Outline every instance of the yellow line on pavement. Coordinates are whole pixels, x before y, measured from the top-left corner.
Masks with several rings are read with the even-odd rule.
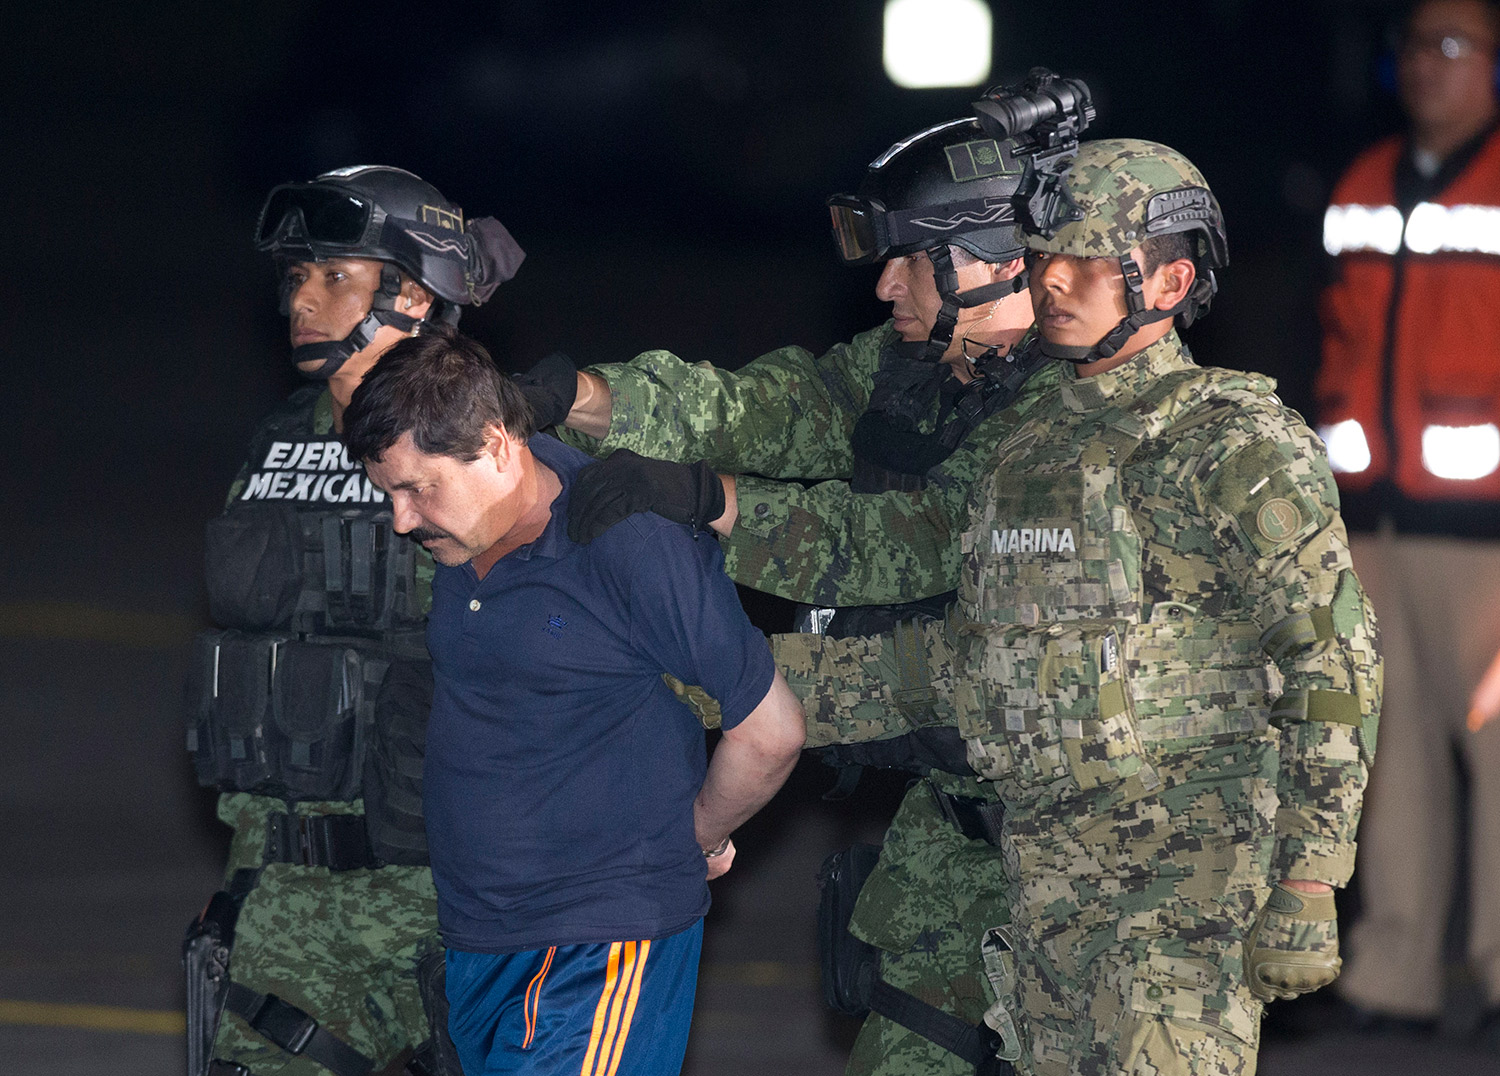
[[[185,1015],[180,1011],[139,1009],[89,1004],[32,1002],[0,999],[0,1024],[61,1027],[158,1035],[181,1035],[185,1033]]]
[[[189,639],[198,625],[196,618],[184,614],[131,611],[94,606],[75,602],[21,602],[17,603],[0,603],[0,639],[57,640],[112,643],[155,649],[164,649],[179,645]]]

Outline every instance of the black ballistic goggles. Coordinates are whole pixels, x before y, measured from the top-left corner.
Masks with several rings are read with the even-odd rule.
[[[264,251],[282,244],[358,248],[364,245],[371,230],[374,207],[372,203],[342,188],[314,183],[283,184],[272,190],[261,212],[255,236],[255,250]]]
[[[836,195],[828,200],[833,237],[842,261],[847,265],[861,265],[906,255],[949,242],[953,236],[984,228],[1014,224],[1014,207],[1008,198],[991,196],[902,212],[889,212],[878,201],[853,195]]]

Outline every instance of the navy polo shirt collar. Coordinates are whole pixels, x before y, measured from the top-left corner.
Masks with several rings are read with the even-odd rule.
[[[512,551],[501,558],[497,565],[510,561],[529,561],[538,556],[554,560],[566,555],[572,545],[567,536],[567,513],[571,483],[579,468],[567,459],[567,449],[561,442],[547,435],[535,434],[528,441],[528,445],[538,463],[554,473],[560,482],[561,488],[551,504],[548,523],[538,538]],[[465,567],[472,578],[477,578],[471,563],[465,563]]]

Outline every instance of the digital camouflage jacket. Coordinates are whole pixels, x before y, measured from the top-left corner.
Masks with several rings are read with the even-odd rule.
[[[947,625],[928,625],[923,634],[936,718],[959,723],[975,771],[996,781],[1008,805],[1083,800],[1117,787],[1158,788],[1157,760],[1263,735],[1279,744],[1271,876],[1346,882],[1379,709],[1380,671],[1373,615],[1352,571],[1334,483],[1321,446],[1295,413],[1281,405],[1264,376],[1198,368],[1174,333],[1118,369],[1083,380],[1065,368],[990,454],[962,539],[964,566],[957,605]],[[922,690],[892,636],[866,641],[794,636],[778,639],[778,656],[827,742],[881,737],[912,728],[910,692]]]
[[[847,483],[853,471],[852,430],[867,405],[884,352],[897,339],[887,323],[817,356],[795,345],[768,352],[735,371],[686,362],[665,351],[646,352],[630,362],[589,368],[608,382],[612,393],[611,428],[602,442],[573,431],[558,431],[564,440],[599,456],[625,447],[644,455],[681,461],[707,460],[716,470],[737,475],[738,522],[724,544],[727,573],[742,585],[797,601],[829,606],[901,603],[952,590],[959,576],[958,537],[966,520],[969,491],[1002,431],[1050,379],[1046,367],[1032,377],[1011,409],[993,414],[974,427],[951,455],[929,473],[926,488],[918,492],[853,493]]]

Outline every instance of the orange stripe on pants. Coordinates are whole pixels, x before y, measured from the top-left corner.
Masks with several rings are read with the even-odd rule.
[[[615,1076],[632,1022],[638,999],[646,960],[651,944],[649,940],[641,941],[634,974],[632,978],[626,1007],[623,1019],[623,1027],[617,1040],[606,1076]]]
[[[526,1027],[526,1034],[522,1045],[523,1049],[529,1049],[535,1035],[539,1007],[541,988],[556,952],[556,945],[548,949],[541,969],[528,985],[524,1002],[524,1008]]]
[[[622,943],[612,943],[607,964],[605,986],[597,1005],[589,1045],[581,1071],[582,1076],[590,1076],[603,1033],[610,1002],[618,982]]]

